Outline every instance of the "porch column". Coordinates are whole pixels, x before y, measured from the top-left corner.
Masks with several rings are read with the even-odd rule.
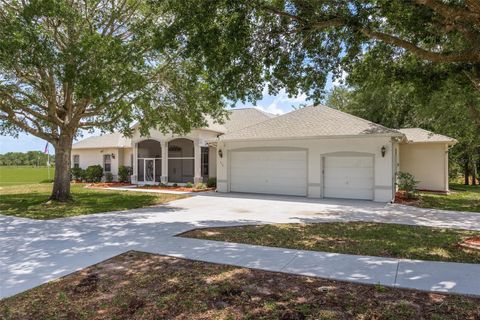
[[[132,174],[131,181],[134,185],[135,184],[138,182],[138,159],[137,161],[138,153],[138,143],[134,143],[133,151],[133,155],[132,160],[133,158],[132,169]]]
[[[201,174],[201,149],[200,145],[198,141],[195,141],[194,144],[194,184],[203,182],[203,178]]]
[[[162,167],[161,183],[167,183],[168,181],[168,141],[162,141],[161,144],[161,169]]]

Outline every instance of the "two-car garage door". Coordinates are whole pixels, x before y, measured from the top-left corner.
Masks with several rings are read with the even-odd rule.
[[[230,191],[237,192],[307,196],[307,152],[298,150],[292,151],[270,151],[231,151],[229,169]],[[325,156],[323,160],[323,197],[332,198],[373,199],[374,191],[373,187],[374,183],[374,164],[372,156]]]
[[[258,193],[288,195],[307,196],[307,151],[232,151],[230,157],[230,191],[237,192]]]

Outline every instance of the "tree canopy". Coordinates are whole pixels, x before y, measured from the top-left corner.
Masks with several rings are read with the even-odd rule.
[[[316,102],[321,100],[329,73],[336,75],[358,61],[364,53],[382,43],[395,49],[394,59],[411,53],[420,60],[448,66],[449,70],[462,76],[473,89],[480,90],[480,3],[476,0],[414,0],[410,1],[396,0],[327,0],[240,0],[236,1],[222,0],[203,1],[199,0],[182,1],[170,0],[156,0],[165,12],[171,16],[168,27],[159,31],[159,43],[178,50],[183,56],[188,57],[208,70],[209,80],[228,94],[231,99],[244,98],[254,100],[260,97],[264,84],[268,84],[272,95],[283,87],[291,95],[297,95],[301,91],[306,93]],[[480,119],[480,109],[478,105],[469,105],[471,116]]]
[[[149,128],[156,127],[163,131],[180,132],[188,131],[193,127],[204,124],[206,114],[219,120],[224,114],[223,102],[219,93],[209,87],[203,79],[203,70],[170,50],[153,50],[156,43],[155,32],[161,29],[165,21],[159,12],[142,0],[89,0],[81,1],[59,0],[32,0],[28,1],[6,0],[0,2],[0,131],[4,134],[30,133],[49,142],[55,147],[56,173],[52,199],[64,200],[69,198],[69,182],[70,152],[73,139],[81,129],[90,130],[96,128],[106,131],[118,130],[128,135],[133,122],[138,122],[143,133],[147,133]]]
[[[423,61],[412,55],[408,55],[397,59],[393,59],[394,51],[388,48],[383,48],[379,46],[366,54],[351,68],[346,80],[346,86],[335,88],[328,96],[327,105],[359,116],[392,128],[415,127],[420,127],[449,136],[455,137],[460,143],[451,151],[452,170],[462,168],[467,178],[470,172],[469,168],[474,169],[478,161],[480,150],[480,129],[471,115],[469,105],[480,105],[480,93],[471,86],[465,77],[450,70],[449,66],[433,64],[429,62]]]

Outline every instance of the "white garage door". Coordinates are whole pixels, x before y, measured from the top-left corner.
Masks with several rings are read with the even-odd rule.
[[[307,182],[306,151],[232,151],[230,162],[230,190],[233,192],[240,192],[274,194],[306,196],[307,192],[306,186]]]
[[[373,157],[336,157],[333,156],[324,158],[324,197],[356,199],[364,199],[373,200],[374,172]]]

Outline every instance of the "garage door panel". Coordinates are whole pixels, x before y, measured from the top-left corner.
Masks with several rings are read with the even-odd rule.
[[[340,198],[363,199],[373,199],[374,189],[373,190],[374,179],[373,157],[324,157],[324,183],[324,197]]]
[[[236,192],[263,193],[271,194],[306,195],[307,172],[306,163],[306,151],[234,151],[231,153],[230,168],[230,190]]]

